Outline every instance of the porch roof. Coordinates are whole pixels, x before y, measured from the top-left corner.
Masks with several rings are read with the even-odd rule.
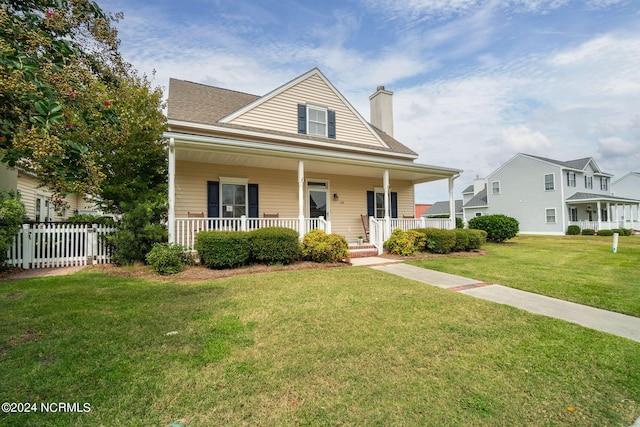
[[[266,142],[259,142],[210,136],[196,135],[174,132],[167,132],[162,136],[173,141],[177,160],[182,160],[209,163],[214,163],[283,170],[297,170],[299,160],[305,161],[305,171],[351,176],[380,177],[383,170],[389,170],[392,179],[408,180],[415,184],[440,180],[459,175],[463,171],[458,169],[414,163],[410,161],[388,158],[383,158],[368,154],[335,151],[327,149],[278,145]]]
[[[621,202],[631,204],[640,204],[640,200],[626,198],[607,195],[581,192],[577,192],[566,199],[566,202],[570,204],[576,204],[588,202],[604,202],[619,203]]]

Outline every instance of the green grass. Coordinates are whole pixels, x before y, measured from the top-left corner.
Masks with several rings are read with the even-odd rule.
[[[488,256],[469,258],[450,258],[428,259],[409,262],[414,265],[511,287],[596,307],[640,317],[640,236],[619,237],[618,253],[612,253],[612,237],[586,236],[532,236],[523,235],[502,244],[487,244],[482,247],[488,251]]]
[[[89,413],[0,414],[0,425],[164,425],[185,418],[191,426],[230,425],[390,425],[629,426],[640,413],[640,343],[411,281],[364,267],[272,273],[197,283],[169,283],[86,274],[0,283],[0,401],[5,402],[87,402],[92,406]]]

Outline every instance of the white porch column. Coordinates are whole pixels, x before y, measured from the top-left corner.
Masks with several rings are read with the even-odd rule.
[[[298,180],[299,216],[299,235],[301,241],[306,233],[305,227],[304,202],[304,162],[300,160],[298,163]]]
[[[385,169],[383,176],[384,198],[384,219],[385,223],[384,227],[385,231],[385,235],[383,240],[387,241],[386,240],[391,234],[391,224],[390,217],[391,219],[390,210],[390,191],[389,193],[390,188],[389,171]]]
[[[175,243],[175,226],[176,228],[175,219],[175,175],[175,142],[174,138],[169,138],[168,163],[168,237],[169,243]]]
[[[597,212],[598,228],[597,232],[598,231],[602,229],[601,218],[602,214],[601,209],[601,202],[599,201],[597,201]]]
[[[449,190],[449,196],[450,228],[452,230],[456,228],[456,219],[455,221],[456,215],[455,209],[454,186],[454,181],[458,176],[452,177],[448,178]]]

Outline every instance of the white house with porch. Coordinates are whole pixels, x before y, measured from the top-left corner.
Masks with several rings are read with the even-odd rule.
[[[450,202],[453,206],[453,183],[462,170],[416,163],[417,153],[393,138],[392,92],[380,86],[370,98],[371,120],[366,121],[316,67],[315,68],[263,96],[258,96],[171,78],[167,113],[169,129],[164,135],[168,141],[169,159],[169,237],[171,242],[193,247],[195,235],[202,230],[248,230],[268,226],[282,226],[297,230],[302,238],[309,230],[319,229],[343,235],[352,242],[361,237],[373,244],[381,253],[383,243],[396,226],[405,229],[430,226],[455,228],[454,219],[414,219],[415,184],[441,180],[448,180]]]
[[[606,230],[619,228],[640,229],[640,200],[628,197],[612,195],[611,183],[612,175],[602,171],[593,158],[585,158],[567,161],[562,161],[519,153],[493,172],[485,179],[478,179],[465,192],[464,216],[466,221],[476,216],[492,214],[504,214],[515,218],[520,222],[520,233],[537,234],[564,234],[569,225],[578,225],[581,229]]]

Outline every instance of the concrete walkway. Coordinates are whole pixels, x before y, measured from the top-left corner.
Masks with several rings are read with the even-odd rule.
[[[533,313],[545,315],[578,324],[583,326],[640,342],[640,318],[595,308],[494,284],[484,283],[477,280],[439,272],[401,263],[385,263],[386,259],[382,258],[371,259],[368,264],[364,261],[359,265],[369,265],[371,268],[421,282],[502,304],[513,306]]]

